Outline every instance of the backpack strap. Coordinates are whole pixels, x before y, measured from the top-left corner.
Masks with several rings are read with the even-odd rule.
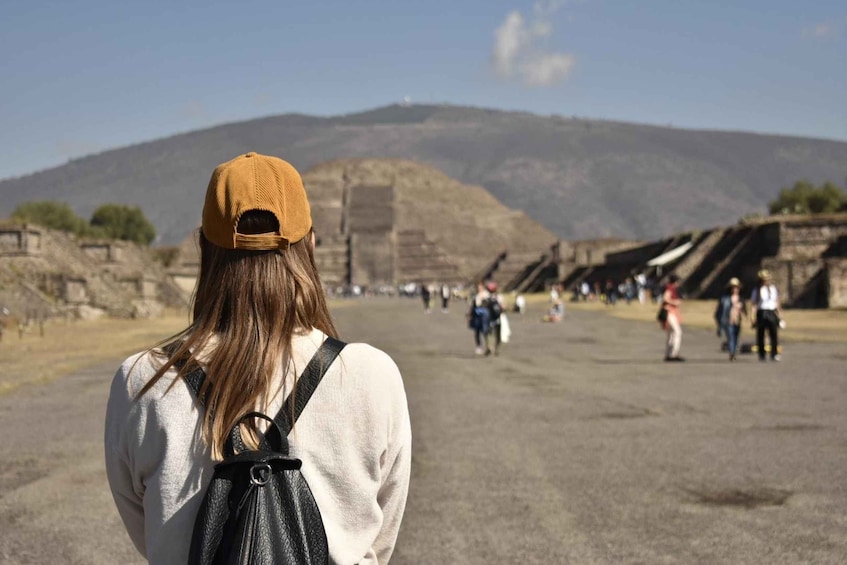
[[[205,394],[202,398],[200,392],[206,377],[205,371],[198,365],[191,371],[184,375],[184,379],[187,385],[197,398],[201,405],[205,407]],[[173,357],[176,351],[183,342],[174,342],[162,347],[163,351],[170,357]],[[173,366],[180,370],[187,364],[188,360],[185,356],[174,360]]]
[[[299,417],[328,369],[341,351],[345,347],[346,343],[328,336],[311,359],[303,373],[297,381],[295,389],[286,400],[277,414],[274,420],[284,435],[288,434]]]
[[[273,420],[280,430],[283,438],[288,435],[328,369],[341,351],[345,347],[346,343],[328,336],[312,357],[303,373],[296,383],[295,392],[290,394]],[[204,408],[206,407],[205,396],[200,393],[206,374],[202,367],[198,366],[183,377],[186,384]],[[245,447],[237,425],[234,429],[233,445],[236,451],[243,451]],[[173,365],[182,370],[186,363],[187,359],[176,359]],[[171,344],[163,349],[171,356],[176,351],[176,344]]]

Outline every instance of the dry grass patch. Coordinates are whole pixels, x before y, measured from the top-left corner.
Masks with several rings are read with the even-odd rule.
[[[8,393],[23,385],[48,382],[87,366],[126,356],[150,346],[162,339],[184,328],[188,321],[187,313],[172,312],[162,318],[133,320],[125,319],[104,319],[89,321],[58,321],[45,325],[43,338],[36,327],[19,339],[17,332],[6,332],[0,345],[0,394]]]
[[[135,352],[140,351],[185,328],[189,321],[188,312],[170,311],[160,318],[148,319],[114,319],[106,318],[88,321],[55,321],[46,325],[43,338],[36,326],[19,338],[17,331],[6,331],[0,344],[0,395],[9,393],[23,385],[49,382],[80,369],[102,362],[123,358]],[[330,310],[358,305],[358,300],[338,300],[329,300]]]

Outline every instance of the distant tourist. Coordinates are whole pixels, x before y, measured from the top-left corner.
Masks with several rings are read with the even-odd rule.
[[[475,294],[471,297],[469,309],[467,313],[468,325],[474,332],[475,354],[480,355],[490,352],[488,345],[488,339],[490,331],[490,313],[487,304],[490,295],[483,282],[478,282]]]
[[[582,302],[588,302],[591,292],[591,287],[587,281],[583,281],[580,285],[580,294]]]
[[[680,362],[685,360],[680,355],[682,336],[681,317],[680,312],[682,301],[678,289],[679,277],[675,274],[671,274],[668,278],[668,282],[662,294],[661,310],[664,312],[662,324],[667,334],[667,340],[665,361],[674,362]]]
[[[555,304],[559,299],[559,292],[558,285],[555,285],[555,284],[551,286],[550,291],[550,298],[551,304]]]
[[[721,343],[721,350],[728,350],[729,332],[729,314],[731,306],[731,286],[728,284],[719,297],[713,316],[716,326],[716,334]]]
[[[781,323],[781,306],[777,287],[773,284],[771,275],[768,270],[764,269],[758,272],[758,286],[752,291],[751,302],[755,317],[752,324],[756,328],[758,355],[760,361],[766,361],[765,335],[767,331],[770,347],[770,356],[773,361],[780,361],[781,357],[779,352],[778,333]]]
[[[490,325],[490,335],[494,342],[494,347],[493,352],[495,356],[499,354],[501,343],[509,342],[509,337],[511,332],[507,317],[504,312],[504,303],[502,295],[498,291],[498,286],[496,282],[489,280],[486,284],[486,289],[490,295],[485,305],[489,309]],[[486,355],[490,354],[491,351],[486,340]]]
[[[429,285],[421,283],[421,295],[423,303],[425,313],[429,314],[431,311],[431,303],[432,293]]]
[[[494,281],[478,282],[476,293],[472,296],[470,306],[467,315],[469,326],[474,332],[475,348],[475,355],[489,355],[493,352],[490,347],[490,341],[493,336],[495,348],[494,353],[499,353],[499,347],[502,340],[501,327],[503,308],[502,298],[497,292],[497,285]]]
[[[629,304],[635,299],[637,294],[636,285],[632,277],[627,277],[623,284],[623,288],[622,292],[627,304]]]
[[[647,278],[643,272],[641,272],[636,275],[635,280],[637,287],[637,293],[638,299],[641,304],[645,303],[646,296]]]
[[[543,321],[556,323],[561,321],[564,316],[564,306],[563,301],[559,300],[552,305],[547,314],[543,317]]]
[[[442,305],[442,312],[447,314],[451,295],[451,291],[450,287],[446,283],[442,283],[440,289],[440,293]]]
[[[515,301],[515,305],[514,307],[516,312],[523,315],[526,309],[526,300],[523,294],[517,294]]]
[[[727,285],[727,290],[720,299],[715,315],[719,325],[719,335],[723,334],[727,339],[727,346],[730,361],[736,361],[742,319],[748,316],[746,305],[740,293],[742,284],[738,278],[732,277]]]

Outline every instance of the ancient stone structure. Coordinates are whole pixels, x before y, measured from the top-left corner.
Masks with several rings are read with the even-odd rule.
[[[591,277],[595,270],[608,264],[607,260],[613,253],[632,249],[639,246],[639,242],[612,238],[601,238],[603,239],[586,240],[571,242],[560,242],[556,245],[555,254],[557,261],[558,281],[567,289]]]
[[[739,277],[748,290],[756,284],[758,271],[763,268],[770,269],[786,306],[815,308],[847,306],[845,262],[847,255],[847,213],[816,216],[774,216],[729,227],[680,234],[620,251],[606,252],[603,262],[591,264],[594,256],[573,254],[570,261],[563,259],[560,263],[560,273],[566,273],[561,280],[568,289],[585,280],[592,282],[610,279],[618,282],[635,273],[642,272],[659,280],[673,271],[681,278],[681,287],[686,296],[693,298],[716,298],[723,290],[730,277]]]
[[[844,241],[847,236],[847,214],[804,217],[791,217],[779,222],[777,237],[778,250],[774,255],[763,260],[762,265],[772,271],[775,283],[779,286],[787,303],[799,307],[821,307],[846,305],[847,297],[843,292],[844,282],[843,258],[847,258]]]
[[[39,254],[42,248],[41,241],[41,231],[31,226],[24,224],[10,224],[6,225],[0,225],[0,255],[10,256],[13,255],[32,255]]]
[[[54,230],[5,223],[0,228],[0,296],[3,306],[14,312],[16,316],[27,318],[35,311],[41,319],[53,316],[72,316],[95,312],[119,316],[153,316],[165,306],[183,307],[187,302],[187,297],[153,258],[149,249],[129,242],[106,240],[81,240],[69,234]]]
[[[60,276],[61,285],[60,296],[63,301],[70,305],[74,305],[85,304],[89,302],[89,297],[87,281],[82,277]]]
[[[826,284],[828,288],[828,294],[827,299],[829,307],[843,308],[847,308],[847,254],[840,258],[826,259]]]
[[[465,186],[428,167],[407,161],[366,159],[332,162],[309,171],[303,177],[310,199],[317,238],[316,259],[322,278],[327,285],[360,285],[374,287],[412,282],[423,283],[447,282],[451,284],[469,282],[487,269],[488,275],[499,268],[497,277],[513,278],[526,269],[528,260],[539,261],[539,243],[552,244],[556,238],[521,213],[507,209],[480,188]]]
[[[125,259],[127,244],[123,242],[112,240],[88,240],[80,243],[80,248],[91,258],[101,263],[122,263]]]

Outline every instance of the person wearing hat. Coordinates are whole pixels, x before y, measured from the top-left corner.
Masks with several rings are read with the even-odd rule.
[[[772,278],[769,270],[763,269],[758,272],[758,286],[752,291],[751,302],[755,315],[753,322],[757,335],[758,356],[760,361],[766,361],[765,335],[767,331],[770,347],[770,356],[773,361],[779,361],[781,357],[779,353],[778,332],[780,325],[781,310],[778,289],[772,282]]]
[[[274,416],[288,396],[300,394],[296,384],[303,369],[323,343],[336,335],[314,260],[315,239],[307,196],[299,172],[279,158],[249,153],[217,166],[208,185],[199,237],[201,260],[190,326],[155,347],[127,358],[115,375],[108,402],[105,426],[106,471],[113,497],[131,540],[151,564],[187,563],[195,519],[233,423],[254,410]],[[406,503],[411,463],[411,432],[408,407],[401,375],[389,355],[364,343],[350,343],[331,362],[288,438],[294,456],[302,461],[302,471],[321,513],[331,563],[384,563],[391,557]],[[202,406],[194,396],[186,374],[197,366],[205,370]],[[244,423],[242,433],[254,444],[262,430]]]
[[[737,356],[738,344],[742,319],[747,316],[746,304],[741,296],[741,281],[736,277],[732,277],[729,281],[727,285],[728,292],[726,304],[724,311],[725,321],[725,326],[727,335],[729,356],[730,361],[735,361]]]

